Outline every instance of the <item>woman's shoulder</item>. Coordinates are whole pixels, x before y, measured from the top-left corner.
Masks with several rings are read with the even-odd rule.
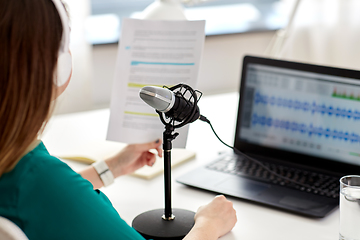
[[[49,180],[52,178],[56,178],[59,174],[63,175],[70,174],[74,173],[69,166],[57,158],[53,156],[51,156],[42,142],[40,142],[37,146],[21,158],[16,165],[12,170],[2,175],[0,179],[0,187],[2,183],[14,189],[21,185],[31,185],[34,180],[34,185],[36,185],[36,182],[45,179]]]
[[[36,175],[38,180],[43,174],[49,177],[55,177],[59,173],[63,174],[65,172],[73,173],[72,169],[66,164],[56,157],[50,155],[45,146],[41,141],[33,150],[28,153],[21,159],[17,165],[14,170],[19,172],[19,174],[26,178],[33,176],[31,175]]]
[[[47,239],[52,235],[51,239],[143,239],[136,231],[127,225],[125,221],[121,219],[119,215],[105,195],[99,191],[94,191],[90,182],[84,179],[77,173],[60,160],[50,155],[42,143],[22,158],[14,170],[18,176],[13,175],[11,179],[17,181],[11,183],[11,190],[7,193],[8,203],[12,203],[11,210],[3,212],[21,227],[30,239]],[[0,214],[2,213],[1,205],[9,207],[9,204],[1,204],[2,200],[0,197]]]
[[[20,226],[23,227],[23,223],[29,214],[29,209],[38,210],[37,215],[41,214],[41,208],[46,208],[44,204],[44,199],[48,197],[47,201],[55,202],[62,199],[54,193],[58,191],[64,191],[65,186],[75,187],[77,181],[86,182],[80,175],[75,172],[66,164],[57,158],[50,155],[42,142],[40,142],[35,148],[22,157],[15,167],[15,168],[1,176],[0,181],[0,191],[2,192],[2,196],[0,199],[0,215],[3,214],[9,217]],[[63,185],[62,182],[72,182],[72,184]],[[91,185],[89,182],[87,185]]]
[[[55,229],[57,236],[53,239],[142,239],[138,234],[123,221],[108,199],[102,192],[93,190],[92,184],[83,178],[60,160],[50,155],[42,143],[30,154],[28,159],[22,159],[29,161],[29,165],[26,170],[27,174],[23,177],[24,182],[19,193],[19,209],[23,214],[22,220],[28,224],[24,224],[24,229],[27,234],[35,239],[45,239],[38,236],[50,236],[54,233],[50,229]],[[50,228],[39,234],[39,227],[46,224]],[[47,224],[46,220],[54,218],[56,215],[56,223]],[[38,216],[34,218],[34,212],[37,212]],[[58,228],[58,226],[66,226],[66,228]]]
[[[61,189],[67,187],[68,189],[75,188],[77,184],[86,185],[91,189],[92,185],[69,167],[68,165],[56,157],[50,155],[43,143],[41,141],[33,150],[28,153],[21,159],[13,170],[7,176],[13,187],[19,191],[19,196],[24,193],[32,192],[35,193],[40,191],[50,193],[57,189]]]

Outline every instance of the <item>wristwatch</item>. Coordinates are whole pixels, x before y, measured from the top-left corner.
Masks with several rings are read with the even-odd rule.
[[[98,161],[92,164],[92,165],[99,175],[105,187],[109,186],[110,185],[114,182],[114,177],[108,166],[105,161]]]

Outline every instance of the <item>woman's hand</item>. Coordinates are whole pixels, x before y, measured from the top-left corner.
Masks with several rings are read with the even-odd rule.
[[[155,162],[156,158],[155,154],[148,150],[153,149],[157,150],[158,156],[162,158],[161,140],[155,140],[157,141],[141,144],[131,144],[127,146],[116,155],[106,160],[105,161],[109,167],[115,178],[119,176],[131,173],[144,166],[145,165],[152,166]]]
[[[183,240],[196,240],[205,239],[209,240],[213,239],[217,239],[222,236],[229,232],[235,225],[237,221],[236,212],[233,206],[232,202],[229,201],[222,195],[215,197],[209,204],[200,207],[195,215],[195,225],[189,233]]]

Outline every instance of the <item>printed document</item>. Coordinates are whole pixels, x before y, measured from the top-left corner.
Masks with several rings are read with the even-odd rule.
[[[107,140],[129,143],[139,143],[162,139],[162,134],[164,130],[164,126],[155,110],[142,101],[139,96],[139,92],[142,87],[147,86],[171,87],[180,83],[186,83],[196,90],[196,85],[205,36],[204,31],[205,25],[205,21],[168,21],[129,19],[124,19],[122,25],[122,30],[119,44],[118,55],[112,92],[111,107],[110,117],[107,136]],[[174,131],[180,134],[173,142],[173,146],[177,148],[184,148],[186,144],[188,125]]]

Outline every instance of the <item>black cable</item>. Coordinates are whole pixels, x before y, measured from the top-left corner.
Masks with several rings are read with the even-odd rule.
[[[324,191],[316,187],[301,183],[297,181],[279,174],[272,170],[268,167],[258,160],[251,157],[243,153],[237,149],[227,144],[218,136],[211,123],[207,118],[201,115],[199,119],[209,124],[213,132],[219,141],[228,147],[235,151],[235,153],[236,153],[242,156],[247,159],[256,163],[272,174],[282,179],[289,181],[307,188],[311,188],[312,190],[316,190],[322,193],[326,194]]]

